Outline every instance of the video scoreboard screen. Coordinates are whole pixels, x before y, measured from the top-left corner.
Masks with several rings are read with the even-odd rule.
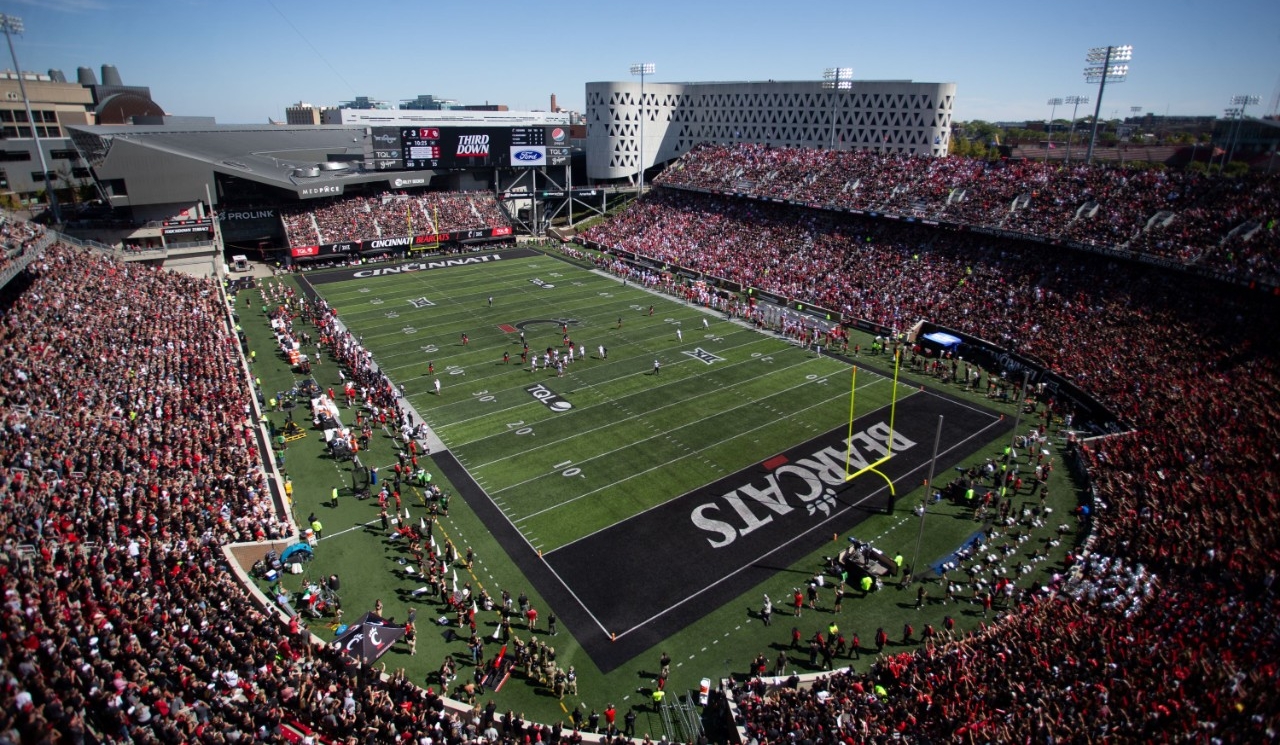
[[[478,168],[507,167],[517,168],[567,165],[571,159],[566,127],[552,125],[523,127],[379,127],[372,130],[373,144],[371,166],[378,170],[461,170]]]

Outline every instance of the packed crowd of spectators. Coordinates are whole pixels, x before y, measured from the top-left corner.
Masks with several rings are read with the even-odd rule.
[[[741,199],[659,189],[615,220],[587,232],[586,238],[658,260],[694,268],[903,330],[923,318],[996,341],[1057,371],[1097,396],[1137,430],[1088,442],[1081,448],[1096,496],[1089,560],[1050,587],[1018,598],[1017,610],[970,638],[888,658],[864,675],[835,675],[812,689],[771,692],[757,685],[741,691],[749,730],[762,741],[794,737],[819,739],[838,730],[857,739],[889,738],[895,730],[941,738],[989,740],[1064,739],[1085,731],[1095,739],[1157,740],[1187,737],[1249,742],[1280,736],[1278,613],[1274,564],[1280,557],[1279,473],[1273,466],[1280,380],[1270,339],[1277,299],[1197,278],[1083,253],[1048,252],[1035,244],[984,235],[868,219]],[[1089,580],[1106,571],[1120,594],[1141,591],[1142,604],[1120,604]]]
[[[942,740],[1070,739],[1263,741],[1280,735],[1280,607],[1274,583],[1280,552],[1280,470],[1274,468],[1279,381],[1272,339],[1276,299],[1097,256],[1055,253],[1008,239],[886,223],[756,202],[658,189],[623,215],[588,234],[593,240],[753,284],[902,329],[923,317],[991,339],[1046,363],[1105,401],[1137,431],[1082,444],[1094,491],[1092,535],[1084,556],[974,635],[886,657],[864,674],[835,673],[810,689],[777,691],[752,681],[737,692],[749,733],[759,739],[887,739],[898,733]],[[281,728],[298,719],[332,737],[391,741],[406,732],[433,733],[435,741],[471,742],[490,730],[503,740],[554,739],[561,733],[495,715],[455,716],[436,695],[398,676],[372,685],[328,650],[311,648],[305,631],[261,610],[230,574],[219,547],[226,542],[278,537],[290,531],[273,507],[250,422],[252,393],[244,377],[226,374],[243,364],[217,287],[206,282],[55,244],[7,291],[2,314],[0,485],[2,495],[0,736],[14,742],[88,741],[88,731],[138,742],[281,740]],[[319,327],[322,342],[395,412],[395,391],[321,305],[302,310]]]
[[[250,392],[245,376],[227,373],[244,365],[217,285],[54,243],[4,292],[0,430],[0,589],[4,596],[0,616],[0,742],[280,742],[313,729],[329,740],[392,742],[407,732],[451,742],[476,741],[485,727],[483,719],[448,712],[439,697],[395,675],[385,686],[364,678],[330,650],[312,647],[307,631],[261,609],[231,574],[220,547],[227,542],[280,538],[292,532],[273,505],[251,425]],[[499,724],[514,741],[551,731],[513,719]]]
[[[8,268],[26,251],[39,245],[46,238],[46,232],[42,225],[27,221],[14,219],[6,216],[0,216],[0,273]]]
[[[345,197],[287,208],[281,212],[290,246],[301,246],[417,235],[425,235],[509,225],[491,192],[431,192],[410,194],[390,192],[373,196]]]
[[[941,158],[860,151],[831,151],[779,148],[753,144],[719,145],[699,145],[656,179],[654,184],[783,199],[823,208],[856,209],[1005,230],[1047,240],[1065,240],[1109,248],[1121,248],[1230,274],[1241,279],[1280,280],[1280,233],[1274,226],[1280,215],[1280,179],[1256,174],[1234,179],[1183,171],[1147,170],[1034,161],[988,161],[955,157]]]
[[[20,251],[34,246],[47,235],[45,228],[37,223],[5,217],[0,217],[0,250],[7,254],[14,251]]]

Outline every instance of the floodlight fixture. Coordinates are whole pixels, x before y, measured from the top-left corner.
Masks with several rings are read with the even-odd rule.
[[[1083,70],[1087,82],[1099,84],[1098,96],[1095,105],[1094,118],[1086,161],[1091,164],[1098,130],[1100,110],[1106,83],[1110,82],[1115,83],[1123,82],[1128,75],[1128,64],[1113,64],[1131,61],[1132,57],[1132,45],[1094,47],[1087,52],[1086,61],[1090,65]]]
[[[638,196],[643,195],[644,187],[644,173],[645,169],[644,154],[644,136],[645,102],[644,84],[646,75],[654,75],[656,68],[654,63],[635,63],[630,66],[630,74],[639,75],[641,80],[640,107],[639,149],[638,186]]]
[[[1133,48],[1130,44],[1129,45],[1116,46],[1096,47],[1089,50],[1086,56],[1086,61],[1091,63],[1102,62],[1122,62],[1131,61]]]
[[[1091,99],[1087,96],[1072,95],[1064,98],[1064,102],[1073,105],[1073,111],[1067,144],[1066,157],[1066,163],[1069,165],[1071,158],[1071,147],[1074,134],[1074,129],[1077,119],[1076,114],[1080,104],[1088,105]]]
[[[852,90],[853,69],[849,67],[829,67],[824,69],[823,76],[822,88],[828,90]],[[832,93],[830,104],[830,122],[828,148],[835,149],[835,143],[836,95]]]
[[[1234,108],[1227,110],[1232,113],[1227,118],[1236,120],[1230,138],[1228,151],[1224,156],[1223,166],[1232,159],[1238,142],[1247,106],[1260,103],[1259,95],[1239,94],[1233,96],[1230,101]]]
[[[833,67],[824,69],[823,78],[823,88],[830,89],[851,89],[853,72],[852,68],[848,67]]]
[[[1128,73],[1128,65],[1113,65],[1103,66],[1093,66],[1085,68],[1084,73],[1086,77],[1086,81],[1091,83],[1098,82],[1110,82],[1114,83],[1123,82]]]
[[[35,147],[41,167],[42,182],[45,186],[45,191],[54,225],[60,223],[60,218],[57,200],[53,186],[50,182],[48,165],[40,139],[37,121],[34,116],[12,40],[12,34],[23,34],[24,26],[22,19],[11,15],[0,14],[0,30],[4,31],[18,81],[21,95],[23,100]]]
[[[1056,112],[1056,106],[1065,103],[1062,97],[1052,97],[1047,100],[1047,104],[1051,106],[1051,115],[1046,128],[1046,133],[1048,137],[1045,147],[1045,155],[1044,159],[1047,164],[1049,147],[1052,142],[1052,136],[1054,116]]]

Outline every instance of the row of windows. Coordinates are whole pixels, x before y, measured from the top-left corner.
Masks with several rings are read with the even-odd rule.
[[[75,167],[71,169],[71,177],[78,179],[90,178],[90,170],[86,167]],[[46,175],[38,171],[32,171],[30,174],[31,180],[36,183],[46,181]],[[48,172],[48,178],[56,182],[60,180],[59,175],[55,172]]]
[[[0,110],[0,123],[28,123],[27,111],[23,110]],[[34,110],[33,114],[36,122],[53,123],[57,123],[56,112],[49,110]]]
[[[32,155],[30,151],[22,150],[11,151],[9,150],[0,150],[0,162],[28,161],[32,160]],[[79,160],[78,153],[72,149],[58,149],[49,151],[50,158],[54,160]]]
[[[30,126],[4,125],[0,133],[3,138],[7,138],[28,139],[32,137]],[[53,139],[63,137],[59,126],[37,126],[38,135],[43,138]]]

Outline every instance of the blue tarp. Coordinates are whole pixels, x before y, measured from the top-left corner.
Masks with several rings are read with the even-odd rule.
[[[300,542],[291,545],[284,550],[280,558],[281,564],[287,564],[293,561],[305,561],[310,560],[313,556],[313,550],[310,545],[304,542]]]
[[[944,348],[950,349],[956,347],[963,342],[961,339],[948,333],[940,332],[934,332],[923,336],[923,338]]]

